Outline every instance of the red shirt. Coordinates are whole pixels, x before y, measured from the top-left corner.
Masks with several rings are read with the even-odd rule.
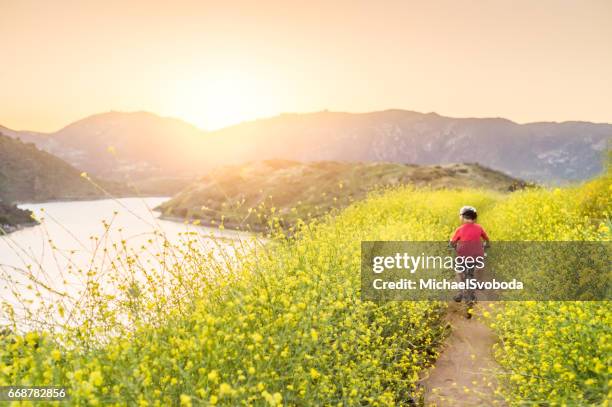
[[[452,243],[457,243],[457,254],[461,256],[484,256],[484,250],[481,243],[481,239],[487,241],[490,239],[484,230],[479,224],[473,223],[466,223],[457,228],[451,240]]]

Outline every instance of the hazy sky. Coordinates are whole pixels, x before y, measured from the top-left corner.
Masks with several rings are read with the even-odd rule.
[[[503,116],[519,122],[547,120],[583,120],[612,122],[612,1],[557,0],[409,1],[220,1],[0,0],[0,124],[15,129],[52,131],[87,115],[112,110],[145,110],[185,119],[203,128],[215,128],[244,120],[286,112],[302,112],[322,110],[364,111],[399,108],[457,116]]]

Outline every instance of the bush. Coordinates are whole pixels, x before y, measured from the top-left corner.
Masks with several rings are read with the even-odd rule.
[[[501,376],[501,390],[511,405],[604,405],[612,399],[611,386],[612,338],[610,305],[608,301],[588,302],[569,302],[511,302],[499,307],[491,323],[500,338],[496,351],[496,357],[503,369]],[[612,186],[608,175],[578,187],[551,190],[537,189],[517,193],[492,208],[487,220],[490,235],[500,240],[581,241],[610,241],[609,215],[612,205],[610,191]]]

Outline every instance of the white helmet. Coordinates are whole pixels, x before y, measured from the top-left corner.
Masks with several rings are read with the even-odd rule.
[[[477,212],[476,208],[470,206],[464,206],[460,209],[459,214],[461,216],[468,212],[473,212],[475,215]]]

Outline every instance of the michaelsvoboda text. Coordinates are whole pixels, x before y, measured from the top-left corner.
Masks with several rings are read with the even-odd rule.
[[[418,281],[407,279],[400,279],[396,281],[385,281],[381,279],[375,279],[373,282],[374,289],[381,290],[415,290],[419,289],[424,290],[507,290],[523,290],[523,283],[514,279],[510,281],[498,281],[494,279],[491,281],[478,281],[475,279],[467,279],[464,281],[455,281],[444,279],[439,280],[431,278],[429,279],[419,279]]]

